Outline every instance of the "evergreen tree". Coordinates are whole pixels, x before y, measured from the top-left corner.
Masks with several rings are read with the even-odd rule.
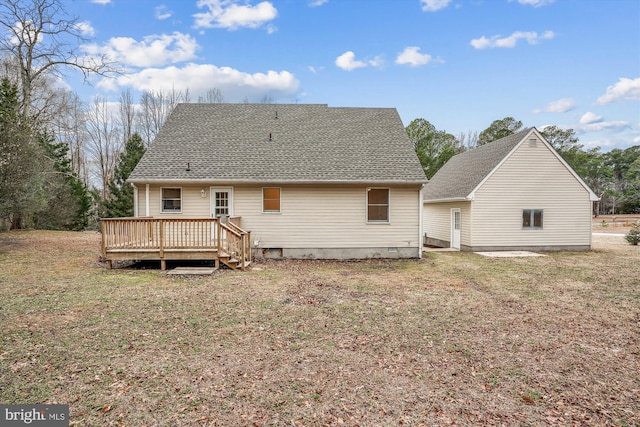
[[[32,143],[29,121],[21,112],[17,86],[5,77],[0,83],[0,222],[8,222],[11,229],[23,228],[32,213],[42,208],[44,201],[44,194],[43,190],[44,178],[41,167],[41,153],[37,144]]]
[[[126,181],[146,150],[142,138],[138,133],[134,133],[125,144],[125,150],[120,157],[113,176],[109,183],[109,199],[105,201],[104,208],[104,215],[108,217],[130,217],[134,214],[133,209],[134,205],[133,196],[133,189]]]
[[[85,228],[88,222],[87,216],[91,204],[91,200],[84,184],[73,171],[70,158],[68,157],[69,147],[63,143],[57,143],[53,135],[45,131],[38,136],[38,142],[44,151],[45,165],[51,170],[47,171],[48,177],[44,185],[46,202],[45,208],[34,215],[34,224],[36,228],[47,229],[72,230],[81,230]]]
[[[460,146],[458,141],[453,135],[449,134],[445,131],[439,131],[431,123],[424,119],[414,119],[406,128],[407,133],[412,143],[427,178],[431,179],[435,174],[449,159],[463,150]]]
[[[490,126],[479,134],[478,142],[478,146],[480,146],[508,136],[516,133],[521,130],[523,123],[520,121],[516,120],[512,117],[505,117],[504,119],[493,121]]]

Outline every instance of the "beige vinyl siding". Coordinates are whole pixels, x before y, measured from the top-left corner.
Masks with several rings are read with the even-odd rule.
[[[472,242],[474,247],[499,246],[548,246],[571,245],[591,245],[591,205],[589,193],[555,156],[544,143],[538,142],[535,147],[530,146],[529,141],[524,141],[517,149],[476,192],[473,204],[473,212],[474,216]],[[522,229],[522,209],[543,209],[543,229]]]
[[[242,228],[252,231],[252,240],[260,240],[260,247],[267,248],[345,248],[388,247],[419,247],[419,188],[390,187],[390,223],[366,224],[366,186],[281,186],[281,213],[262,213],[262,187],[243,187],[235,186],[235,214],[242,217]]]
[[[183,218],[210,217],[210,185],[204,185],[195,186],[191,185],[167,184],[165,185],[151,185],[149,188],[149,215],[158,218]],[[161,212],[161,188],[182,188],[182,213],[167,213]],[[144,216],[145,212],[145,202],[146,198],[145,193],[146,185],[139,185],[138,204],[139,202],[139,216]],[[202,199],[201,194],[201,189],[205,190],[206,197]]]
[[[390,188],[390,223],[366,224],[366,186],[327,186],[281,185],[281,209],[279,213],[262,211],[262,186],[232,185],[227,184],[220,187],[233,187],[233,215],[241,218],[241,227],[252,232],[252,240],[259,240],[261,248],[317,248],[420,247],[419,196],[420,187],[400,187],[370,186],[377,188]],[[150,190],[150,216],[171,218],[210,217],[210,186],[151,185]],[[182,187],[182,213],[160,213],[161,200],[160,187]],[[143,210],[145,196],[145,185],[139,185],[139,203]],[[199,193],[204,187],[207,197],[203,199]]]
[[[423,213],[423,231],[428,237],[448,242],[450,242],[451,236],[451,209],[458,208],[461,210],[461,221],[460,240],[461,246],[470,246],[471,234],[471,202],[452,202],[450,203],[444,203],[424,204]]]

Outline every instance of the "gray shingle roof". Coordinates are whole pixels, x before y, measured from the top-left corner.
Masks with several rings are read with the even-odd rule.
[[[396,110],[387,108],[333,108],[326,105],[240,104],[179,104],[175,109],[129,178],[131,182],[162,181],[258,182],[336,182],[425,183],[426,178]],[[186,172],[187,162],[191,170]]]
[[[424,201],[436,200],[459,199],[466,198],[482,181],[528,134],[534,128],[527,128],[519,132],[452,157],[432,178],[423,190],[423,197]]]

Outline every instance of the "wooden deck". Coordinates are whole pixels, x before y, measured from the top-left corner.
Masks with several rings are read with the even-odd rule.
[[[102,253],[108,268],[112,268],[112,260],[160,260],[162,270],[166,269],[166,260],[213,260],[217,269],[220,262],[231,268],[244,270],[251,262],[250,232],[244,230],[239,226],[240,218],[231,218],[225,225],[217,218],[164,219],[143,217],[145,218],[110,218],[101,220],[102,242]]]

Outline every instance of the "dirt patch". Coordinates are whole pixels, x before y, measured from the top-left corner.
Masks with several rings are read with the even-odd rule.
[[[99,234],[22,232],[0,234],[0,401],[7,403],[70,403],[71,425],[191,425],[195,426],[262,425],[640,425],[640,285],[637,274],[638,247],[627,245],[622,237],[594,236],[594,250],[586,253],[552,253],[536,258],[487,258],[460,252],[429,253],[422,261],[267,261],[254,263],[252,272],[224,272],[210,277],[170,277],[157,268],[106,270],[99,263]]]

